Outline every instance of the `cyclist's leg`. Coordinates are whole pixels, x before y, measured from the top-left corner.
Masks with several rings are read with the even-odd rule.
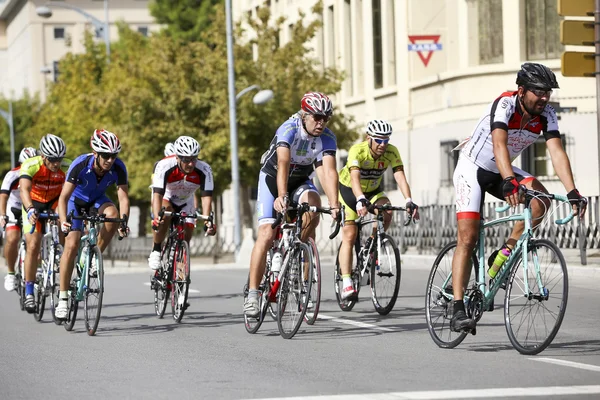
[[[374,196],[366,198],[373,204],[378,205],[391,204],[391,203],[385,192],[382,191],[377,193]],[[392,210],[388,210],[384,212],[384,230],[388,231],[387,230],[392,220]],[[374,231],[376,228],[376,224],[373,227]],[[375,210],[377,214],[380,210]]]
[[[355,241],[358,234],[358,228],[355,221],[359,218],[355,209],[356,199],[353,194],[351,188],[340,184],[339,200],[341,205],[345,210],[345,219],[342,231],[342,241],[338,255],[338,260],[342,281],[342,291],[341,295],[343,300],[355,295],[355,291],[352,279],[352,267]]]
[[[102,253],[110,242],[119,227],[119,223],[110,223],[108,222],[103,224],[102,228],[100,230],[97,243]],[[119,214],[117,209],[110,199],[105,195],[96,200],[93,207],[97,209],[99,215],[105,214],[107,218],[118,218]]]
[[[161,252],[162,244],[168,232],[169,226],[170,228],[171,217],[163,217],[163,223],[159,226],[157,230],[152,230],[153,238],[153,247],[149,256],[148,261],[150,269],[155,270],[160,269],[161,261]],[[167,211],[173,212],[173,205],[168,199],[162,198],[162,207]]]
[[[7,275],[5,277],[5,282],[4,286],[7,291],[14,291],[16,283],[15,270],[15,265],[17,260],[19,248],[19,242],[21,235],[21,227],[19,222],[15,220],[13,215],[11,215],[11,211],[9,211],[9,221],[5,227],[5,234],[4,255],[7,263],[8,271]]]
[[[66,237],[62,256],[60,260],[59,276],[60,280],[59,301],[55,311],[55,317],[60,320],[66,319],[68,311],[68,292],[75,262],[82,233],[82,221],[75,221],[74,219],[73,223],[78,222],[80,223],[75,226],[72,225],[71,232]]]
[[[321,199],[318,191],[311,180],[308,180],[296,188],[290,190],[291,198],[292,202],[300,204],[306,202],[312,206],[321,206]],[[308,212],[303,215],[303,226],[301,236],[301,240],[305,242],[309,237],[315,239],[315,232],[319,223],[320,217],[319,213]]]
[[[43,223],[38,219],[36,223],[34,232],[30,233],[32,226],[27,217],[27,212],[23,209],[24,234],[26,243],[26,249],[27,249],[24,262],[25,276],[25,307],[29,313],[33,313],[35,310],[35,304],[33,296],[34,286],[39,259],[43,227]],[[43,204],[34,204],[34,205],[39,212],[43,211]]]
[[[185,240],[189,243],[193,235],[194,231],[196,227],[197,220],[194,218],[185,218]],[[187,202],[180,206],[175,206],[179,209],[178,212],[184,212],[189,215],[193,215],[196,209],[194,200],[195,196],[193,198],[189,198]]]

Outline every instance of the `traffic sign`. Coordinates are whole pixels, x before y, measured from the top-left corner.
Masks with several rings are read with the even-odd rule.
[[[593,16],[595,7],[594,0],[558,0],[558,14],[562,16]]]
[[[590,21],[572,20],[563,20],[560,24],[560,42],[565,45],[575,45],[594,46],[594,22]]]
[[[594,52],[579,52],[565,51],[561,57],[561,72],[564,77],[595,77],[595,61]]]

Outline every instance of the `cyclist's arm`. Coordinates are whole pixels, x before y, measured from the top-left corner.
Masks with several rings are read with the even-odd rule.
[[[339,178],[336,166],[336,161],[335,156],[327,155],[323,157],[322,161],[316,170],[318,176],[329,202],[329,206],[333,208],[339,208],[340,206],[338,197],[339,191]]]
[[[412,198],[410,186],[409,187],[405,173],[403,169],[397,169],[394,173],[394,178],[399,188],[405,199],[409,199]]]
[[[277,153],[277,183],[278,197],[283,197],[287,195],[288,186],[287,188],[290,165],[290,155],[291,153],[289,148],[284,146],[279,146],[276,151]]]
[[[575,187],[573,175],[570,161],[563,147],[560,137],[552,138],[546,141],[547,146],[552,162],[554,170],[564,186],[567,192],[572,191]]]
[[[130,201],[128,195],[128,184],[117,185],[117,196],[119,201],[119,205],[120,217],[124,215],[130,216]]]
[[[360,168],[356,167],[352,168],[351,166],[350,171],[351,187],[354,195],[357,199],[361,196],[364,196],[364,193],[362,189],[361,181]]]
[[[32,202],[30,194],[32,187],[32,182],[30,179],[21,177],[19,181],[19,189],[23,207],[26,211],[31,205],[32,207]]]
[[[57,208],[58,210],[59,218],[61,222],[67,222],[67,217],[68,201],[73,193],[76,187],[74,183],[69,182],[65,182],[60,194]]]
[[[196,191],[193,196],[194,209],[198,209],[198,197]],[[203,209],[204,211],[204,208]]]
[[[505,129],[497,128],[492,131],[493,152],[496,164],[501,175],[503,179],[514,175],[511,162],[510,155],[507,144],[508,142],[508,133]]]
[[[212,195],[206,195],[201,197],[202,209],[202,214],[207,216],[211,214],[212,208]]]
[[[162,206],[163,196],[161,193],[155,191],[152,196],[152,211],[155,219],[159,218],[159,213]]]

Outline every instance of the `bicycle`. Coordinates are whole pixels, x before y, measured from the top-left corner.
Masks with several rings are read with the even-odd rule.
[[[384,231],[384,211],[407,211],[405,207],[399,207],[388,204],[369,206],[368,212],[379,211],[373,219],[365,220],[361,217],[357,221],[358,233],[355,238],[351,277],[356,294],[348,299],[342,300],[343,281],[339,258],[339,254],[342,243],[338,248],[336,259],[336,267],[334,271],[334,290],[339,307],[343,311],[351,311],[357,302],[361,286],[370,286],[371,292],[371,299],[375,309],[380,315],[387,315],[393,308],[397,299],[401,278],[401,261],[398,247],[393,238]],[[363,227],[377,223],[375,236],[369,236],[362,245],[360,233]],[[403,225],[408,226],[412,220],[412,215],[409,212]]]
[[[104,273],[102,253],[97,244],[98,224],[108,222],[121,224],[121,228],[126,231],[128,218],[125,214],[122,218],[109,218],[104,214],[99,215],[95,213],[88,214],[84,212],[81,216],[75,216],[72,211],[67,218],[68,222],[75,220],[83,220],[82,232],[84,232],[87,224],[87,234],[81,236],[75,263],[76,277],[70,281],[67,318],[64,326],[67,331],[72,330],[76,320],[79,302],[84,301],[84,323],[89,336],[95,335],[100,320],[104,289]],[[119,240],[124,239],[120,235]]]
[[[525,198],[525,205],[522,212],[498,218],[487,222],[481,221],[479,232],[479,240],[470,260],[475,270],[475,277],[470,279],[464,298],[467,315],[478,323],[485,311],[491,311],[496,293],[503,287],[506,291],[504,301],[504,320],[507,333],[513,347],[521,354],[534,355],[544,350],[552,341],[558,332],[566,310],[568,295],[568,274],[565,260],[558,246],[546,239],[537,239],[533,237],[531,202],[534,198],[550,199],[570,204],[566,196],[545,193],[520,187],[520,192]],[[469,333],[475,334],[476,330],[472,331],[453,332],[448,326],[453,314],[453,298],[451,265],[454,251],[458,244],[454,241],[445,246],[436,257],[428,279],[425,305],[428,330],[434,342],[441,348],[453,348],[462,342]],[[515,247],[495,278],[487,286],[485,276],[485,230],[490,227],[510,221],[524,221],[525,228]],[[570,215],[562,219],[555,220],[556,224],[566,224],[574,218],[572,209]],[[501,213],[507,211],[511,206],[496,207],[496,212]],[[540,316],[542,321],[536,324],[534,320]]]
[[[190,254],[189,245],[185,238],[185,222],[186,218],[201,219],[213,223],[215,217],[213,212],[208,216],[197,213],[190,215],[182,213],[166,211],[163,207],[158,214],[160,219],[171,216],[171,222],[167,239],[161,250],[161,266],[151,278],[150,287],[154,292],[154,300],[155,312],[159,319],[163,318],[169,296],[171,297],[171,307],[174,320],[179,323],[183,317],[184,313],[188,306],[187,300],[190,281]]]
[[[55,324],[60,325],[61,321],[55,318],[55,309],[58,304],[59,298],[59,282],[58,284],[54,275],[59,272],[60,258],[62,255],[63,248],[59,241],[58,214],[50,212],[43,212],[38,217],[46,220],[46,232],[42,237],[40,251],[40,255],[41,263],[36,274],[36,279],[34,285],[35,310],[33,315],[37,322],[41,321],[44,313],[46,299],[50,294],[50,307]],[[29,233],[32,233],[35,229],[34,225]]]
[[[26,242],[23,236],[19,241],[18,248],[17,259],[15,263],[15,267],[16,289],[15,291],[19,297],[19,303],[21,311],[24,311],[25,297],[25,269],[24,262],[26,254]]]
[[[302,230],[303,216],[306,212],[314,212],[331,214],[332,208],[312,206],[307,203],[289,206],[287,211],[297,212],[296,218],[291,222],[283,222],[284,215],[279,213],[276,220],[271,224],[272,229],[281,229],[281,240],[278,241],[276,250],[281,251],[283,258],[280,271],[274,277],[270,262],[266,267],[261,281],[259,285],[259,315],[255,317],[244,316],[246,330],[251,334],[256,333],[262,324],[267,311],[271,303],[277,302],[276,318],[279,332],[283,338],[290,339],[296,334],[306,314],[310,301],[313,309],[309,318],[313,324],[317,317],[320,298],[320,283],[317,283],[317,290],[313,295],[312,288],[314,283],[316,248],[300,240]],[[343,209],[338,216],[334,232],[328,237],[332,239],[338,234],[343,218]],[[249,279],[243,289],[245,303],[248,296]],[[321,271],[318,271],[317,280]]]

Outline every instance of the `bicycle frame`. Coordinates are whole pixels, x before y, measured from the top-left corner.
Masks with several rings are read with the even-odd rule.
[[[48,218],[48,215],[41,214],[41,217],[46,217],[46,232],[42,237],[40,252],[43,273],[42,278],[42,282],[44,290],[44,295],[48,295],[47,291],[54,282],[54,268],[50,268],[48,264],[46,264],[46,260],[52,260],[49,264],[54,264],[56,253],[55,255],[56,248],[60,245],[59,240],[58,227],[55,220]]]
[[[91,249],[97,245],[97,233],[96,222],[91,222],[87,233],[80,238],[80,243],[76,259],[76,268],[78,268],[79,274],[78,272],[79,278],[77,284],[77,289],[75,297],[76,301],[83,301],[85,292],[87,290],[89,282],[88,281],[89,276],[88,272],[90,261],[89,255]],[[84,248],[88,248],[87,255],[84,260],[81,260]],[[83,268],[79,269],[81,264],[83,264]]]

